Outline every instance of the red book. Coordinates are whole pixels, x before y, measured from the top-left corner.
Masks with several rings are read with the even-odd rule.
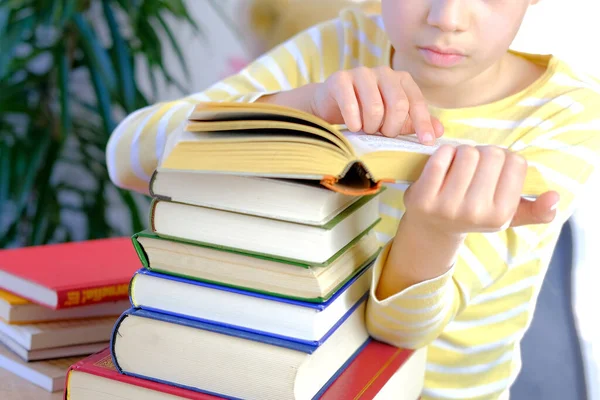
[[[383,398],[393,398],[397,400],[415,400],[419,398],[424,382],[425,350],[414,351],[396,348],[372,339],[321,396],[320,400],[367,400],[374,399],[377,394],[381,394]],[[115,368],[108,348],[71,366],[67,373],[64,400],[92,400],[103,396],[134,400],[147,397],[148,390],[193,400],[220,400],[222,397],[121,374]],[[162,398],[156,395],[156,399]]]
[[[114,238],[46,245],[0,250],[0,288],[36,303],[55,309],[59,309],[128,299],[128,285],[132,275],[142,266],[129,237]]]

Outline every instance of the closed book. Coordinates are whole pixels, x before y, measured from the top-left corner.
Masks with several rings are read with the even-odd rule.
[[[375,340],[370,340],[340,374],[320,397],[321,400],[417,400],[423,387],[426,352],[425,348],[416,351],[398,348]],[[120,374],[114,365],[110,351],[107,347],[103,351],[92,355],[72,365],[66,375],[64,400],[103,400],[107,398],[118,398],[122,400],[170,400],[174,399],[211,400],[224,399],[220,396],[212,395],[158,382]]]
[[[65,376],[71,365],[79,361],[84,357],[72,357],[38,361],[26,362],[4,346],[0,344],[0,368],[4,369],[23,379],[28,381],[40,387],[49,392],[57,392],[63,390],[65,386]]]
[[[130,307],[130,302],[126,299],[118,301],[99,303],[77,307],[64,308],[56,310],[36,304],[31,301],[3,290],[0,290],[0,320],[9,324],[29,324],[91,318],[97,317],[118,316]]]
[[[179,386],[206,393],[235,398],[270,400],[303,399],[318,398],[368,342],[369,338],[364,321],[365,301],[355,306],[340,325],[324,343],[316,347],[212,324],[141,310],[133,310],[124,314],[116,325],[111,344],[113,359],[118,370],[126,374]]]
[[[27,325],[10,325],[0,321],[0,333],[8,337],[23,347],[28,350],[35,350],[74,345],[95,343],[100,342],[106,342],[110,340],[112,329],[118,317],[107,317],[103,318],[42,323]]]
[[[97,303],[107,303],[128,299],[128,286],[130,278],[139,267],[139,260],[130,242],[130,237],[113,238],[55,244],[0,250],[0,288],[36,303],[54,309],[84,306]]]
[[[149,187],[151,196],[159,199],[252,215],[312,225],[322,226],[360,198],[328,190],[314,181],[304,180],[275,179],[249,176],[216,174],[200,174],[156,169],[152,176]]]
[[[323,343],[337,327],[340,321],[353,306],[368,295],[372,277],[372,263],[366,266],[331,298],[323,303],[315,303],[292,300],[261,294],[154,273],[142,269],[133,277],[131,285],[131,302],[134,307],[227,326],[234,328],[317,346]]]
[[[145,231],[134,234],[132,240],[144,267],[151,271],[234,288],[286,298],[312,302],[323,302],[328,299],[366,264],[373,260],[382,249],[373,230],[366,230],[340,250],[324,263],[294,262],[251,252],[246,252],[235,249],[178,239],[163,238],[151,232]]]
[[[325,262],[364,232],[372,228],[379,220],[378,195],[364,196],[323,226],[308,225],[197,206],[154,199],[150,211],[150,229],[159,236],[167,238],[177,238],[202,243],[206,243],[249,252],[253,252],[297,262],[312,263],[321,263]]]
[[[33,361],[46,360],[69,357],[80,356],[86,356],[102,349],[108,344],[108,339],[101,342],[69,345],[53,347],[48,347],[36,349],[29,349],[23,346],[17,341],[1,332],[0,333],[0,343],[9,349],[23,360],[28,362]]]

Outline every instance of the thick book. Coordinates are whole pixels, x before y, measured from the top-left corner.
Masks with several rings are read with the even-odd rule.
[[[320,397],[321,400],[342,400],[346,399],[363,400],[417,400],[423,388],[426,353],[425,348],[415,351],[397,348],[375,340],[370,340]],[[223,397],[190,390],[180,387],[130,376],[119,373],[114,365],[109,349],[107,348],[82,360],[71,366],[66,376],[64,400],[103,400],[110,396],[124,400],[170,400],[176,398],[199,400],[217,400]]]
[[[165,170],[155,170],[151,178],[149,189],[152,197],[175,202],[223,210],[312,225],[322,226],[331,220],[342,211],[358,200],[359,196],[352,196],[329,190],[317,182],[310,180],[294,180],[219,174],[202,174]]]
[[[179,386],[206,393],[235,398],[270,400],[303,399],[318,398],[368,342],[369,338],[364,322],[365,300],[355,306],[329,338],[317,348],[295,342],[252,333],[231,328],[142,310],[133,310],[124,314],[116,325],[111,344],[113,359],[118,370],[125,374]]]
[[[10,324],[29,324],[93,318],[112,316],[117,317],[130,307],[130,302],[125,300],[103,303],[99,303],[78,307],[60,309],[56,310],[36,304],[26,299],[3,290],[0,290],[0,321]]]
[[[363,267],[377,257],[381,248],[374,231],[370,230],[360,235],[324,263],[316,264],[284,261],[280,259],[218,246],[162,238],[151,232],[145,231],[134,234],[132,240],[145,269],[156,272],[248,291],[297,300],[320,303],[327,301],[342,286]]]
[[[134,307],[197,320],[203,322],[214,323],[252,332],[316,346],[321,345],[337,327],[338,323],[351,308],[368,295],[372,277],[372,264],[366,266],[331,298],[323,303],[313,303],[292,300],[230,288],[223,286],[199,282],[141,270],[133,277],[130,290],[131,302]]]
[[[139,267],[139,260],[129,237],[111,238],[0,250],[0,288],[36,303],[54,309],[58,309],[84,306],[97,303],[105,303],[128,299],[128,285],[131,277]]]
[[[377,192],[385,182],[414,182],[420,175],[431,154],[442,145],[477,144],[464,138],[444,136],[431,146],[420,144],[415,135],[401,135],[395,138],[349,132],[342,127],[329,124],[317,117],[294,109],[277,105],[261,103],[207,102],[198,104],[190,114],[186,129],[169,137],[159,169],[185,171],[317,180],[327,188],[352,195]],[[535,196],[547,190],[547,186],[540,172],[533,166],[529,166],[523,191],[526,196]]]
[[[73,357],[39,361],[27,362],[19,357],[4,346],[0,344],[0,368],[4,369],[27,381],[40,387],[49,392],[57,392],[63,390],[65,386],[65,376],[71,365],[80,361],[84,357]]]
[[[373,228],[379,222],[379,195],[369,195],[360,199],[323,226],[308,225],[197,206],[153,199],[150,211],[150,229],[159,236],[167,238],[180,239],[226,247],[249,252],[259,253],[292,261],[310,263],[322,263],[326,261],[364,232]]]

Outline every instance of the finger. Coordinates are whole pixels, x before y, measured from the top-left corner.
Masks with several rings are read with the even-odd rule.
[[[383,123],[380,131],[384,136],[393,137],[397,137],[401,132],[409,116],[409,102],[401,83],[398,79],[385,79],[384,75],[383,77],[379,77],[379,89],[382,96],[385,108]]]
[[[445,145],[437,149],[429,159],[425,165],[416,185],[423,188],[422,193],[424,197],[437,196],[444,185],[448,172],[452,165],[456,155],[456,147]]]
[[[507,209],[516,211],[520,198],[523,189],[525,177],[527,169],[527,163],[524,158],[506,150],[506,156],[504,166],[496,185],[496,190],[494,196],[494,204],[500,209]]]
[[[426,101],[421,91],[410,75],[404,75],[401,81],[409,103],[409,118],[414,128],[414,133],[416,133],[421,143],[431,145],[435,143],[435,139],[434,128],[432,124],[431,117]]]
[[[451,202],[463,202],[479,163],[480,155],[478,150],[471,146],[462,145],[457,147],[455,156],[447,176],[440,193],[443,198]]]
[[[362,127],[359,104],[356,96],[352,79],[351,74],[340,74],[332,88],[331,94],[338,106],[345,124],[350,131],[355,132],[360,131]]]
[[[362,120],[362,129],[365,133],[372,134],[377,133],[382,125],[385,111],[384,104],[378,85],[375,74],[370,70],[364,69],[359,69],[355,71],[354,84],[361,112]]]
[[[498,182],[500,176],[503,168],[506,155],[504,150],[498,147],[492,146],[479,146],[476,148],[480,155],[479,162],[465,197],[466,204],[477,204],[480,202],[487,204],[492,204],[496,190],[496,185],[491,183]]]
[[[544,193],[533,201],[521,198],[519,205],[510,225],[514,227],[526,225],[539,224],[546,224],[551,222],[555,219],[557,212],[557,205],[560,198],[559,194],[554,191],[550,191]]]
[[[436,138],[437,138],[441,137],[444,133],[444,128],[441,122],[435,117],[431,116],[431,120],[434,131]]]

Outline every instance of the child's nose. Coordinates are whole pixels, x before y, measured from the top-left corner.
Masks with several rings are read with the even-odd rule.
[[[468,13],[468,8],[465,0],[430,0],[430,9],[427,21],[429,25],[436,27],[445,32],[465,31],[468,27],[469,16]]]

